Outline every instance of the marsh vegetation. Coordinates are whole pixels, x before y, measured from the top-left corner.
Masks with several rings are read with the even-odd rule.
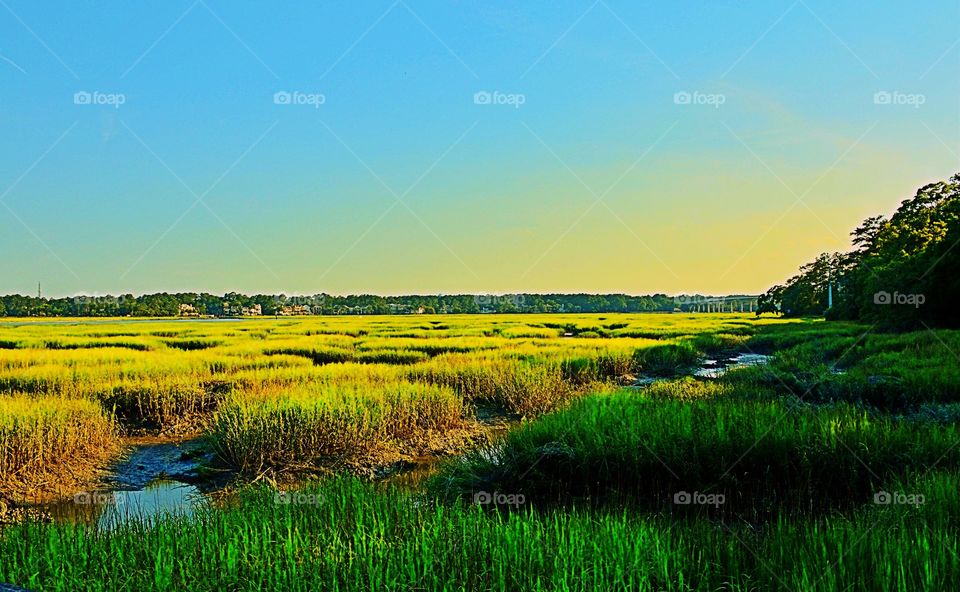
[[[0,531],[0,579],[36,589],[444,589],[598,590],[951,589],[960,572],[955,533],[960,515],[958,421],[960,417],[960,333],[944,330],[891,334],[857,323],[752,318],[746,314],[425,316],[49,324],[38,321],[0,326],[0,414],[0,497],[10,509],[94,488],[106,468],[128,449],[133,436],[199,442],[193,479],[227,487],[191,515],[101,526],[67,520],[45,525],[29,519]],[[380,478],[430,458],[430,478],[411,486]],[[706,360],[731,361],[745,353],[753,363],[725,367]],[[491,417],[510,428],[495,438],[487,428]]]

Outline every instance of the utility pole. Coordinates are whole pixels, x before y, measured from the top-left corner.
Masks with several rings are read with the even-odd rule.
[[[832,308],[833,302],[832,278],[828,269],[827,277],[828,276],[828,310]]]

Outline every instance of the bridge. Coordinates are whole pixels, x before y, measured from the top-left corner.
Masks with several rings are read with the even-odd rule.
[[[753,312],[757,309],[758,296],[744,295],[746,296],[728,296],[718,297],[696,296],[683,296],[677,297],[677,308],[683,312],[702,313],[718,313]]]

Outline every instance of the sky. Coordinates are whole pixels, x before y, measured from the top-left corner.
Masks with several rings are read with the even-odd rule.
[[[48,295],[191,291],[265,293],[512,293],[517,292],[760,293],[821,252],[848,249],[850,231],[867,216],[890,213],[919,187],[960,170],[960,3],[783,1],[755,2],[489,2],[401,0],[281,4],[232,0],[173,0],[161,3],[0,1],[0,293],[35,293],[39,281]]]

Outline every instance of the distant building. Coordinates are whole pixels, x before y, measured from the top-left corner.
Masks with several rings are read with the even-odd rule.
[[[250,306],[233,306],[228,302],[223,302],[223,316],[262,316],[262,308],[260,304],[254,304]]]
[[[276,315],[281,316],[304,316],[313,314],[309,305],[288,305],[287,306],[283,306],[276,310]]]
[[[199,311],[192,305],[187,303],[180,303],[179,306],[179,317],[199,317],[200,315]]]

